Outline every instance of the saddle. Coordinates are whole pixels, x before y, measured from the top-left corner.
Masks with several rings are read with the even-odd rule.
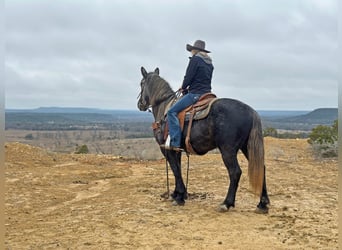
[[[184,122],[187,120],[198,120],[206,118],[210,110],[212,103],[217,99],[215,94],[211,93],[206,93],[202,95],[196,103],[186,108],[180,112],[178,114],[178,118],[180,122],[181,130],[183,131],[184,126]]]
[[[206,118],[209,113],[210,110],[213,103],[218,99],[215,94],[211,93],[206,93],[202,95],[196,103],[186,108],[180,112],[178,113],[178,117],[180,124],[181,130],[183,133],[184,125],[185,121],[189,121],[188,127],[185,140],[186,151],[189,153],[193,154],[197,154],[192,147],[190,141],[191,129],[193,120],[198,120]],[[169,131],[168,126],[166,126],[164,132],[164,140],[166,140]]]

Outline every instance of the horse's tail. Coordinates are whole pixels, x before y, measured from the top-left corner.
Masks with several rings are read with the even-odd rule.
[[[253,126],[250,132],[248,143],[248,159],[249,157],[248,164],[248,170],[249,180],[252,190],[256,195],[260,196],[261,194],[263,185],[265,168],[264,163],[264,144],[262,132],[261,121],[259,115],[254,110],[253,115]]]

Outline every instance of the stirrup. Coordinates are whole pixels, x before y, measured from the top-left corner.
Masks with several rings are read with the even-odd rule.
[[[170,135],[168,135],[166,140],[165,143],[166,144],[161,144],[160,147],[165,149],[166,150],[172,150],[178,152],[182,152],[183,150],[182,148],[178,147],[174,147],[170,145],[171,143]]]
[[[161,143],[160,148],[162,148],[166,150],[170,150],[178,152],[182,152],[183,150],[183,149],[179,147],[167,146],[166,144],[162,144]]]

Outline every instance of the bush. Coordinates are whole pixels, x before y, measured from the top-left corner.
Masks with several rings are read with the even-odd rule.
[[[89,149],[88,149],[87,145],[83,145],[81,146],[77,146],[76,151],[75,153],[78,154],[85,154],[89,153]]]
[[[31,134],[27,134],[25,137],[26,140],[33,140],[34,139],[33,134],[29,133]]]
[[[320,125],[312,129],[312,131],[309,136],[308,142],[312,145],[314,150],[318,153],[324,158],[337,157],[338,155],[338,142],[337,144],[338,136],[338,122],[339,121],[335,120],[332,126],[328,126]]]
[[[338,135],[338,122],[339,121],[335,120],[332,126],[328,126],[320,125],[312,129],[312,132],[310,133],[308,142],[311,144],[317,143],[320,144],[334,144],[335,141],[337,141]]]
[[[263,131],[263,136],[266,137],[266,136],[277,137],[278,135],[278,133],[276,129],[271,127],[267,127],[269,128],[265,128]]]
[[[337,141],[333,144],[318,144],[316,143],[312,144],[312,146],[315,152],[317,152],[319,156],[320,156],[323,158],[330,158],[337,157],[338,155],[338,148]]]

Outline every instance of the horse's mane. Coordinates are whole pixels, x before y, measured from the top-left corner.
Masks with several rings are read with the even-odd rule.
[[[170,97],[175,95],[175,93],[170,86],[170,84],[164,79],[158,75],[153,73],[150,77],[152,78],[148,81],[148,85],[150,96],[150,104],[155,105],[165,100]]]

